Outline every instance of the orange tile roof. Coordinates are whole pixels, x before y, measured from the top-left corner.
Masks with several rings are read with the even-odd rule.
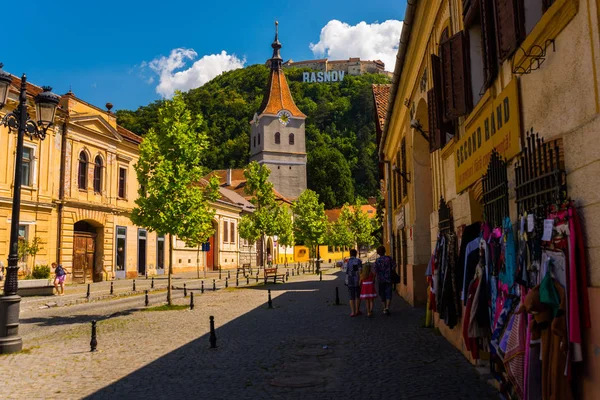
[[[229,187],[227,184],[227,170],[215,170],[209,173],[204,179],[209,180],[212,176],[216,176],[219,179],[221,187],[225,187],[241,196],[245,199],[248,200],[252,198],[252,196],[247,195],[244,190],[246,182],[243,169],[231,169],[231,184]],[[287,202],[285,203],[291,204],[291,201],[278,192],[277,190],[273,189],[277,201]]]
[[[391,86],[391,84],[373,84],[372,88],[377,116],[378,122],[381,129],[383,129],[387,112],[389,101]]]
[[[336,209],[324,210],[329,222],[335,222],[340,216],[342,209],[341,207]],[[367,213],[370,218],[376,218],[376,208],[369,204],[361,205],[361,211]],[[349,208],[352,212],[354,210],[354,206],[349,206]]]
[[[140,144],[142,140],[142,137],[126,129],[119,125],[117,125],[117,132],[126,139],[135,143]]]
[[[280,111],[284,109],[289,111],[293,117],[306,118],[306,115],[301,112],[296,105],[293,99],[286,79],[283,70],[273,69],[271,71],[266,93],[258,113],[259,115],[266,114],[276,115]]]

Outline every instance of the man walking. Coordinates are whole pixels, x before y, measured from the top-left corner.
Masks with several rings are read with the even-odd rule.
[[[395,269],[395,261],[389,256],[385,255],[386,250],[384,246],[379,246],[377,250],[378,257],[375,262],[375,270],[377,277],[379,293],[384,308],[383,313],[387,315],[390,315],[389,309],[392,295],[392,283],[391,274],[393,269]]]
[[[360,286],[359,279],[362,268],[362,261],[357,258],[357,251],[354,249],[350,249],[350,257],[346,264],[346,284],[348,288],[350,308],[351,308],[351,312],[350,316],[353,317],[360,313],[359,305],[360,293]]]

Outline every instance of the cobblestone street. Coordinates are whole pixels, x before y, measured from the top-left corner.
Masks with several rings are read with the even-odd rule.
[[[423,312],[410,307],[396,296],[392,305],[392,316],[383,316],[378,302],[375,317],[349,318],[343,278],[332,270],[320,281],[316,275],[301,275],[284,284],[223,289],[216,292],[196,293],[194,311],[142,312],[139,300],[136,306],[118,300],[23,312],[21,318],[25,352],[0,356],[0,398],[17,399],[48,398],[218,398],[317,398],[481,399],[495,398],[495,391],[484,382],[461,354],[433,330],[421,328]],[[89,353],[91,318],[98,318],[98,353]],[[215,316],[218,349],[209,349],[209,315]],[[267,289],[271,289],[274,309],[267,309]],[[340,290],[341,306],[334,305],[336,285]],[[189,302],[189,298],[176,300],[181,304]],[[111,318],[101,319],[111,313]]]

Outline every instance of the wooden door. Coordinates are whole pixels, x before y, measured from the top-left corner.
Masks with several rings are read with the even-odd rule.
[[[214,257],[215,251],[214,247],[215,241],[214,239],[215,235],[212,235],[209,239],[209,249],[207,253],[207,269],[210,270],[215,270],[215,266]]]
[[[95,256],[95,234],[77,232],[74,235],[73,262],[73,267],[72,271],[73,275],[73,282],[78,283],[93,282],[93,276]]]

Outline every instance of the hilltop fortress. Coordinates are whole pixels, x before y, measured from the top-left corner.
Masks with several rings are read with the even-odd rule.
[[[301,68],[309,68],[317,72],[322,72],[323,76],[328,72],[338,71],[336,72],[351,75],[361,75],[367,73],[378,73],[387,75],[391,77],[392,73],[385,70],[385,64],[379,60],[362,60],[357,57],[344,60],[333,60],[331,61],[326,58],[322,59],[299,61],[295,61],[291,59],[283,63],[281,67],[286,68],[292,67]],[[269,59],[265,65],[270,66],[270,61]]]

